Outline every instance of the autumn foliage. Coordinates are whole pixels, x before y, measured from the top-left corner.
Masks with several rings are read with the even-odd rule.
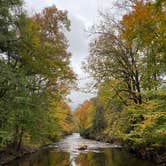
[[[84,121],[87,125],[87,114],[91,120],[90,126],[84,128],[82,132],[85,137],[93,138],[101,140],[113,142],[118,140],[122,142],[126,142],[135,147],[147,146],[150,147],[165,147],[165,141],[166,135],[165,131],[166,119],[165,106],[166,88],[165,90],[166,54],[166,32],[165,20],[166,18],[166,2],[161,0],[151,1],[135,0],[137,1],[124,1],[123,5],[118,4],[118,8],[122,10],[125,9],[121,17],[114,17],[108,12],[101,13],[101,22],[93,27],[92,32],[92,36],[90,46],[90,54],[85,63],[84,68],[95,81],[92,85],[97,89],[97,96],[91,100],[91,108],[90,110],[83,106],[76,110],[75,114],[81,119],[80,123],[85,126]]]
[[[70,65],[70,60],[71,54],[67,51],[68,45],[64,32],[65,30],[69,32],[70,23],[66,11],[59,10],[54,6],[48,7],[32,16],[28,16],[24,8],[21,0],[16,0],[12,1],[0,1],[0,53],[0,105],[0,148],[10,147],[12,150],[20,152],[24,145],[41,145],[59,139],[65,134],[71,133],[72,127],[72,121],[70,108],[67,104],[66,96],[68,95],[70,90],[74,85],[76,77]]]

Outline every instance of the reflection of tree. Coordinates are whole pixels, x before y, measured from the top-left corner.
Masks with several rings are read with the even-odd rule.
[[[83,166],[89,166],[89,162],[87,158],[87,154],[82,154],[84,153],[81,154],[77,157],[75,161],[76,165]]]
[[[138,159],[134,157],[125,151],[120,149],[112,149],[108,148],[110,149],[102,149],[104,150],[100,153],[96,153],[92,152],[92,151],[85,154],[81,154],[76,158],[75,165],[80,166],[134,166],[152,166],[151,163],[144,161]]]
[[[17,165],[24,166],[153,166],[152,163],[146,162],[148,161],[143,161],[134,157],[125,151],[121,149],[116,149],[106,148],[100,150],[100,153],[96,153],[92,151],[90,151],[87,153],[81,153],[75,160],[71,158],[70,153],[64,152],[51,151],[50,149],[38,152],[38,153],[32,155],[32,156],[25,159],[21,162],[12,163],[12,166],[19,166]]]
[[[69,161],[70,156],[69,153],[63,152],[52,152],[54,153],[50,153],[50,156],[49,154],[51,163],[51,164],[47,166],[69,166],[70,164],[70,159]]]
[[[105,154],[103,153],[99,153],[89,152],[85,154],[81,154],[77,157],[76,162],[76,164],[80,166],[104,166],[106,165],[105,161],[106,162],[105,158]]]
[[[151,163],[147,162],[148,161],[143,161],[134,157],[130,154],[125,151],[126,150],[120,149],[112,149],[108,148],[110,149],[106,149],[104,150],[105,158],[106,162],[107,160],[107,164],[104,166],[141,166],[139,165],[144,166],[152,166]]]
[[[26,159],[22,162],[20,164],[20,162],[15,164],[14,166],[19,166],[17,165],[26,166],[69,166],[70,164],[70,157],[69,153],[65,152],[58,152],[52,151],[48,150],[50,151],[45,150],[45,151],[37,153],[38,154],[34,154],[30,157]]]

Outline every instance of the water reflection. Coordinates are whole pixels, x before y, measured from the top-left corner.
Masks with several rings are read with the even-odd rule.
[[[89,140],[81,138],[78,134],[74,134],[74,135],[68,137],[64,139],[58,143],[52,145],[46,149],[44,149],[41,151],[23,159],[14,161],[11,165],[12,166],[154,166],[154,164],[150,162],[141,160],[136,158],[129,154],[120,148],[118,148],[114,145],[107,144]],[[89,146],[87,151],[79,151],[78,148],[81,144],[85,144]]]
[[[69,166],[71,162],[70,161],[70,154],[66,152],[59,152],[47,150],[46,150],[39,152],[28,157],[25,157],[24,159],[13,161],[15,162],[11,163],[11,166]]]
[[[76,165],[83,166],[153,166],[155,165],[147,161],[143,161],[136,158],[135,158],[124,151],[119,149],[105,149],[100,153],[89,152],[86,154],[80,154],[76,159]]]

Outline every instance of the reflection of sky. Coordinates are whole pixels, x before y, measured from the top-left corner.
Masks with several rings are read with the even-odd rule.
[[[70,45],[69,50],[72,54],[71,64],[75,72],[79,75],[78,80],[79,78],[79,87],[85,87],[85,84],[90,81],[87,79],[87,76],[81,68],[81,62],[87,57],[88,53],[88,46],[89,40],[87,34],[85,30],[92,26],[96,21],[97,23],[98,13],[98,9],[102,10],[112,5],[113,0],[25,0],[27,9],[28,8],[29,13],[35,13],[33,12],[39,11],[43,8],[50,5],[55,4],[58,8],[68,10],[69,12],[69,17],[71,21],[71,32],[66,34],[67,37]],[[72,91],[72,93],[69,97],[73,100],[72,101],[71,105],[73,110],[75,108],[85,100],[93,96],[94,95],[89,93],[87,94],[80,92]]]
[[[82,138],[79,133],[73,133],[72,135],[68,136],[60,141],[61,142],[56,143],[50,146],[52,147],[52,146],[57,148],[58,146],[58,151],[61,151],[70,153],[70,159],[72,160],[76,158],[76,157],[80,155],[78,154],[85,153],[85,155],[88,151],[92,151],[96,153],[100,153],[100,148],[111,148],[116,147],[116,148],[120,147],[120,146],[113,144],[106,143],[92,140]],[[82,146],[83,146],[85,145],[87,146],[87,150],[82,151],[78,149]]]
[[[86,154],[90,151],[95,153],[99,153],[101,152],[100,149],[103,148],[119,148],[120,146],[112,144],[106,143],[101,142],[87,139],[82,138],[79,133],[73,133],[72,135],[68,136],[60,141],[61,142],[56,143],[52,145],[49,146],[57,148],[58,151],[62,152],[68,152],[70,155],[71,166],[77,166],[77,164],[75,162],[76,158],[81,154],[83,153]],[[78,149],[82,146],[83,146],[86,145],[88,147],[87,150],[82,151]]]

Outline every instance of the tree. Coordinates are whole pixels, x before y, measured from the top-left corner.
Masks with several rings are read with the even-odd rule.
[[[93,100],[94,110],[94,114],[92,118],[93,122],[92,129],[95,133],[100,133],[103,129],[104,131],[105,125],[105,121],[104,112],[103,105],[99,104],[97,99],[95,99]]]
[[[51,110],[54,116],[53,116],[55,120],[55,123],[57,123],[57,127],[58,126],[56,130],[58,133],[59,134],[55,133],[57,134],[55,135],[62,136],[65,134],[71,134],[73,129],[73,119],[72,114],[70,109],[71,109],[68,104],[64,101],[63,100],[59,102],[54,102],[52,105],[52,106]],[[55,132],[54,130],[53,132]]]
[[[96,36],[97,36],[94,40],[90,45],[91,49],[89,59],[88,57],[87,65],[86,63],[85,68],[96,81],[100,84],[107,80],[119,80],[125,83],[126,87],[122,91],[128,92],[129,96],[129,99],[133,100],[136,103],[142,103],[141,90],[140,84],[139,61],[138,50],[133,48],[135,47],[133,46],[131,47],[127,45],[126,41],[121,38],[121,34],[123,31],[123,27],[121,23],[115,21],[115,20],[111,19],[109,15],[102,15],[103,19],[100,24],[95,31]]]
[[[142,96],[142,92],[148,89],[151,90],[156,89],[162,85],[164,79],[165,71],[165,55],[164,57],[165,49],[165,27],[164,23],[165,17],[165,13],[164,15],[165,7],[161,6],[156,7],[156,2],[132,1],[132,5],[129,10],[127,14],[123,15],[122,19],[112,18],[110,14],[106,13],[106,14],[101,13],[102,18],[100,24],[94,27],[92,34],[94,34],[94,38],[92,38],[92,42],[90,44],[90,55],[85,65],[84,65],[87,72],[89,72],[99,86],[104,82],[108,80],[118,80],[124,84],[123,88],[118,90],[118,93],[124,92],[124,93],[128,92],[128,99],[133,101],[137,104],[142,104],[143,101]],[[163,6],[166,3],[162,2]]]
[[[1,112],[0,117],[0,144],[3,146],[9,145],[15,150],[19,151],[22,147],[23,143],[27,143],[27,139],[31,143],[43,143],[58,136],[58,133],[54,132],[60,124],[55,117],[55,114],[59,107],[53,108],[52,102],[53,103],[63,102],[70,89],[74,84],[76,78],[70,66],[70,60],[71,54],[66,51],[68,46],[67,41],[64,35],[64,30],[69,30],[69,26],[70,26],[66,10],[65,12],[58,10],[55,6],[44,9],[41,13],[38,13],[32,17],[27,16],[26,12],[22,8],[22,3],[19,1],[7,2],[2,0],[1,14],[4,19],[2,23],[2,33],[0,33],[2,37],[0,43],[0,48],[3,54],[0,54],[0,79],[0,108]],[[67,112],[65,118],[61,116],[59,121],[65,121],[65,125],[69,122],[70,112],[68,107],[61,109]],[[59,132],[68,132],[71,128],[68,130],[65,128]]]
[[[144,3],[143,1],[137,1],[133,6],[131,12],[123,16],[122,24],[123,24],[125,30],[122,34],[123,38],[127,41],[130,46],[134,43],[135,47],[139,50],[140,57],[142,55],[141,61],[144,65],[140,67],[141,73],[141,78],[142,88],[151,90],[160,86],[162,82],[163,76],[165,72],[165,64],[166,60],[164,55],[166,50],[165,45],[165,24],[164,26],[165,18],[165,2],[160,1]],[[159,4],[161,5],[156,5]]]
[[[79,132],[84,132],[87,128],[91,127],[91,119],[90,119],[92,108],[91,109],[92,105],[92,101],[91,100],[87,100],[79,106],[75,111],[73,117],[74,115],[75,123],[76,130],[81,131]]]
[[[0,42],[0,50],[2,53],[6,53],[8,57],[8,60],[10,60],[10,58],[15,58],[14,52],[15,42],[17,40],[16,31],[16,21],[18,18],[20,14],[18,11],[22,10],[22,0],[15,0],[9,1],[9,0],[7,1],[1,1],[0,4],[0,17],[1,15],[0,22]]]

